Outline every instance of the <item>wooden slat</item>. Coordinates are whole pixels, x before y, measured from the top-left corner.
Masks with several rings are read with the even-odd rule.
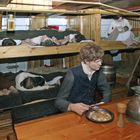
[[[39,47],[35,48],[36,47],[32,48],[24,45],[16,46],[1,47],[0,50],[1,50],[0,53],[0,59],[9,58],[25,57],[40,56],[49,55],[64,54],[71,53],[75,53],[79,52],[80,48],[86,44],[86,43],[74,43],[67,45],[63,46],[59,46],[47,47],[37,46]]]
[[[140,31],[140,28],[134,28],[131,30],[135,32],[136,31]]]
[[[45,47],[39,46],[36,48],[32,48],[24,45],[16,46],[1,47],[0,50],[0,59],[11,58],[19,58],[26,57],[41,56],[54,55],[74,53],[78,53],[81,47],[82,47],[90,43],[70,43],[70,44],[62,46]],[[101,42],[97,44],[102,47],[105,50],[113,50],[122,49],[126,49],[126,47],[123,43],[119,42],[111,41],[101,41]],[[139,48],[140,48],[140,45],[136,47]],[[91,42],[90,44],[92,44]]]
[[[100,42],[101,36],[101,15],[100,14],[96,14],[95,17],[95,28],[96,26],[95,31],[95,40],[98,44]]]
[[[0,14],[0,31],[2,31],[2,14]]]

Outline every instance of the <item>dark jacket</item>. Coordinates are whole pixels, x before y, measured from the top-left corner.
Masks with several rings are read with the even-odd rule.
[[[73,103],[76,103],[81,102],[87,104],[91,104],[95,103],[95,97],[97,85],[98,75],[99,77],[99,71],[96,71],[93,75],[90,81],[87,76],[84,72],[83,73],[82,66],[80,65],[77,67],[75,67],[71,69],[72,73],[73,73],[74,79],[73,85],[71,89],[71,94],[68,96],[67,100]]]
[[[91,104],[95,103],[95,96],[97,88],[101,93],[103,93],[103,97],[102,101],[104,102],[108,102],[111,98],[111,93],[109,84],[108,84],[105,76],[102,72],[101,70],[95,72],[92,76],[91,80],[89,80],[87,75],[84,72],[81,65],[79,65],[69,70],[66,75],[59,92],[57,98],[55,102],[56,107],[60,110],[66,113],[69,103],[79,103],[81,102],[87,104]]]

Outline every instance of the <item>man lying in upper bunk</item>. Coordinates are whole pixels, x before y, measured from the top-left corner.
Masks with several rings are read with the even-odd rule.
[[[84,40],[85,40],[87,39],[83,36],[85,35],[79,34],[70,34],[66,36],[63,36],[65,37],[61,39],[57,39],[55,36],[51,37],[46,36],[48,35],[39,36],[29,39],[24,40],[22,43],[27,44],[33,46],[39,46],[37,45],[46,46],[58,46],[65,45],[69,43],[73,43],[80,42]]]

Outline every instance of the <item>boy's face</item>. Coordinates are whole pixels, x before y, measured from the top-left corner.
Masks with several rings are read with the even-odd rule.
[[[94,71],[99,70],[102,64],[102,59],[96,59],[98,60],[89,61],[91,62],[86,62],[86,64],[88,67],[90,71]]]

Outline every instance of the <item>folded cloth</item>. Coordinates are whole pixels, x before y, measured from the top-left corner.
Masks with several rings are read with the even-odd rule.
[[[51,80],[52,81],[46,82],[49,84],[47,85],[52,85],[56,84],[60,85],[60,79],[64,77],[61,76],[56,76],[56,77]]]
[[[47,89],[52,88],[56,85],[54,84],[60,84],[60,80],[62,77],[63,76],[58,76],[53,79],[50,81],[46,82],[44,77],[43,76],[30,73],[26,72],[22,72],[18,74],[15,79],[16,83],[16,88],[21,91],[30,91],[43,90]]]

